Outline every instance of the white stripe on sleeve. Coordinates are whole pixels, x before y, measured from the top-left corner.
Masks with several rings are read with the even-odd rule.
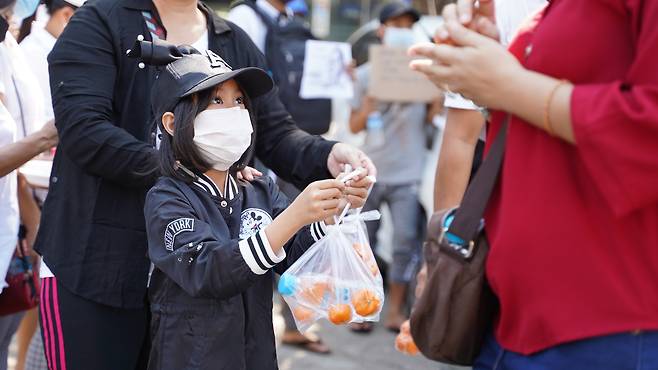
[[[255,255],[254,256],[255,248],[252,253],[252,246],[249,245],[250,238],[239,241],[239,249],[242,256],[246,263],[250,267],[251,271],[258,275],[262,275],[267,272],[267,268],[261,264],[260,261],[257,261]]]
[[[282,247],[277,255],[272,248],[265,232],[265,228],[257,233],[257,234],[253,236],[263,248],[266,252],[267,256],[272,263],[273,261],[275,265],[283,261],[286,257],[286,251]],[[268,263],[270,261],[263,261]]]
[[[286,253],[283,247],[277,255],[272,249],[264,229],[262,230],[250,237],[239,242],[239,248],[244,260],[253,272],[260,275],[264,274],[270,269],[285,259]]]
[[[313,223],[310,226],[310,231],[314,241],[316,242],[320,240],[325,236],[326,236],[327,231],[327,227],[323,220],[319,222]]]

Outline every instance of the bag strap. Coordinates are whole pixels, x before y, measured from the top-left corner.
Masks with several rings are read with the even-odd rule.
[[[231,4],[231,8],[233,8],[240,5],[244,5],[250,7],[261,19],[264,23],[268,29],[268,34],[271,33],[274,28],[275,31],[278,26],[275,18],[274,20],[261,9],[260,9],[258,5],[255,1],[251,0],[241,0],[235,2]]]
[[[467,243],[476,239],[480,231],[482,218],[486,209],[488,202],[497,182],[504,156],[505,147],[510,119],[509,114],[505,120],[481,167],[477,172],[473,180],[467,189],[461,204],[457,210],[453,221],[450,225],[448,231],[466,241]]]

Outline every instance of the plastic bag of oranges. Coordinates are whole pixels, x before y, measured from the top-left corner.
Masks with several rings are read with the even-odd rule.
[[[337,325],[355,322],[378,321],[384,300],[383,281],[368,241],[365,221],[380,219],[378,211],[363,213],[357,212],[347,216],[335,225],[328,226],[327,235],[314,245],[281,276],[278,289],[291,309],[298,329],[303,332],[318,320],[324,318]]]

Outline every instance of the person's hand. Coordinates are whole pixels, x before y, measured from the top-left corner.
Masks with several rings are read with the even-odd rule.
[[[43,150],[46,150],[56,146],[58,143],[59,138],[58,137],[58,133],[53,120],[49,120],[51,121],[46,122],[38,132],[43,141],[43,146],[44,146]]]
[[[338,214],[342,209],[340,208],[341,202],[345,202],[343,195],[346,186],[342,181],[335,179],[318,181],[313,182],[303,190],[290,206],[299,221],[302,225],[307,225],[316,222],[325,220]]]
[[[415,60],[410,63],[410,67],[415,70],[424,73],[434,84],[443,89],[459,93],[465,97],[474,101],[478,105],[496,109],[501,107],[507,95],[505,91],[509,87],[515,85],[515,79],[522,75],[524,70],[516,58],[497,42],[472,30],[466,28],[458,22],[452,21],[447,24],[450,36],[457,44],[465,47],[458,47],[445,44],[436,45],[427,43],[413,46],[409,51],[410,55],[428,58]]]
[[[423,263],[423,264],[420,270],[417,275],[416,279],[416,283],[415,294],[416,299],[420,298],[425,288],[427,280],[428,271],[428,267],[426,263]]]
[[[370,187],[374,184],[372,176],[365,176],[365,169],[358,169],[362,172],[358,176],[358,180],[351,179],[345,183],[346,187],[343,195],[350,204],[353,209],[361,208],[365,205]],[[347,174],[340,174],[337,179],[340,180]]]
[[[467,27],[481,34],[496,40],[500,38],[499,31],[496,25],[494,0],[480,0],[476,7],[475,0],[458,0],[457,3],[447,5],[443,8],[442,15],[444,22],[438,27],[433,40],[438,44],[444,43],[451,45],[457,44],[451,37],[446,24],[453,22],[458,22]]]
[[[374,98],[370,96],[365,96],[362,100],[362,108],[368,115],[373,112],[377,110],[377,100]]]
[[[247,166],[245,168],[240,171],[237,172],[237,178],[240,180],[245,180],[249,182],[253,181],[256,177],[260,177],[264,175],[259,171],[254,168]]]
[[[347,163],[353,168],[364,168],[367,172],[363,175],[354,178],[353,181],[358,181],[367,176],[371,176],[376,177],[377,173],[375,165],[366,154],[352,146],[342,143],[338,143],[333,146],[327,161],[327,166],[329,171],[333,177],[339,176],[344,170]]]

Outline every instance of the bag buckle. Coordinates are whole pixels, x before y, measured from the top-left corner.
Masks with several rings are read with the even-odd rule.
[[[475,249],[475,242],[472,240],[465,244],[456,243],[446,239],[445,237],[448,232],[448,227],[444,227],[438,241],[440,246],[446,246],[447,248],[461,257],[465,259],[469,259],[473,256]]]

